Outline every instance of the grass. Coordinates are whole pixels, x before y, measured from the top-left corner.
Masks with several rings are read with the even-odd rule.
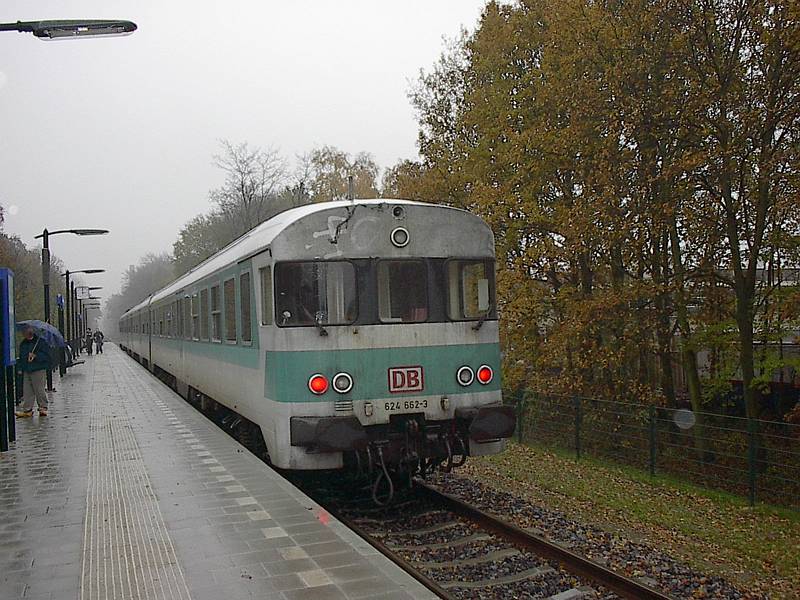
[[[510,444],[507,452],[494,456],[471,460],[458,472],[528,498],[533,502],[564,512],[571,518],[596,525],[660,549],[706,574],[722,576],[744,589],[770,594],[774,598],[800,598],[800,512],[764,505],[748,506],[746,499],[723,492],[711,490],[667,476],[650,476],[647,472],[590,458],[576,460],[571,456],[543,448]]]

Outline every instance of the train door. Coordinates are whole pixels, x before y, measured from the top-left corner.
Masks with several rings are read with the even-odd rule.
[[[151,371],[154,369],[152,361],[152,340],[153,330],[155,326],[155,318],[153,310],[151,308],[148,302],[147,314],[148,322],[147,351],[147,356],[148,366]]]
[[[263,349],[268,341],[265,336],[267,331],[267,327],[273,324],[273,302],[272,279],[272,260],[271,253],[268,249],[252,258],[252,271],[255,282],[255,286],[256,316],[258,324],[259,338],[259,347]]]

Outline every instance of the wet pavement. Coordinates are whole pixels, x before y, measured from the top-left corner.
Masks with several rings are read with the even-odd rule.
[[[377,598],[382,600],[435,597],[205,418],[111,343],[105,345],[106,354],[93,356],[62,379],[56,378],[49,416],[17,420],[17,441],[9,452],[0,454],[0,600],[23,598],[55,600],[156,599],[192,600]]]

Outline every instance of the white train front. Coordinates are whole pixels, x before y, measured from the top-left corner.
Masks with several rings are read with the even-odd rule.
[[[315,204],[292,209],[264,222],[186,274],[126,312],[120,320],[121,347],[176,387],[180,394],[251,436],[261,433],[272,465],[294,470],[351,468],[419,472],[441,465],[460,464],[467,456],[498,453],[515,428],[514,410],[502,404],[498,328],[496,312],[494,240],[490,228],[474,214],[450,207],[398,200],[359,200]]]

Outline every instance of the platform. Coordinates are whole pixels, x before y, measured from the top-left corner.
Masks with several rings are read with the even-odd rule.
[[[0,599],[53,600],[160,599],[193,600],[377,598],[381,600],[436,597],[219,429],[110,342],[105,354],[88,357],[86,363],[55,383],[58,391],[51,394],[50,416],[17,420],[17,440],[9,452],[0,454]]]

